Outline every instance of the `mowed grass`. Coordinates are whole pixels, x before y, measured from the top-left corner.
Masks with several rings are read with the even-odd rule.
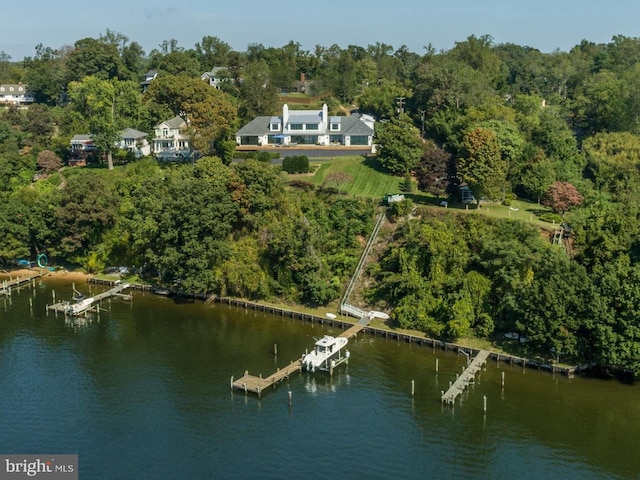
[[[349,175],[352,180],[341,187],[342,191],[348,194],[361,197],[376,198],[382,199],[384,195],[391,193],[398,193],[402,191],[403,178],[390,175],[383,170],[374,157],[352,156],[345,156],[332,159],[310,159],[311,167],[315,172],[314,176],[298,175],[290,175],[289,179],[306,181],[318,186],[322,185],[329,174],[343,172]]]

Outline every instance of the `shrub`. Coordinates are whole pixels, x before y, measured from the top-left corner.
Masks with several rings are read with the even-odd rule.
[[[291,156],[283,158],[282,170],[290,174],[307,173],[309,172],[309,160],[307,156],[301,155],[303,156]]]
[[[270,163],[272,158],[270,153],[265,151],[261,151],[257,153],[257,159],[259,162]]]
[[[540,215],[539,214],[539,219],[546,222],[551,223],[561,224],[562,222],[562,216],[558,214],[550,212],[546,212]]]

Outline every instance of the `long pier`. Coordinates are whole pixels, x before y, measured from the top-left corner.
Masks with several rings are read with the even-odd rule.
[[[18,277],[14,279],[7,280],[3,280],[0,286],[0,294],[11,295],[11,288],[18,287],[26,283],[26,284],[30,283],[34,279],[42,277],[44,273],[40,272],[30,276],[24,277]]]
[[[462,394],[467,385],[475,380],[475,376],[476,374],[486,362],[491,352],[484,350],[480,350],[478,354],[470,362],[463,372],[442,396],[442,402],[450,405],[454,404],[457,397]]]
[[[120,294],[124,290],[130,288],[130,284],[124,283],[115,286],[107,291],[100,293],[74,304],[68,301],[60,302],[47,306],[47,309],[58,313],[69,314],[79,316],[84,315],[94,309],[94,304],[98,303],[105,299],[112,297],[118,297],[127,300],[132,299],[131,295]]]

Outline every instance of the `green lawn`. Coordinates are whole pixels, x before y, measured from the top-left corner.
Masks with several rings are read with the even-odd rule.
[[[359,156],[346,156],[329,159],[310,159],[312,171],[316,167],[314,176],[296,175],[290,175],[290,179],[302,180],[320,186],[329,174],[339,172],[344,172],[350,175],[353,180],[342,188],[348,194],[356,196],[381,199],[385,195],[391,193],[400,193],[402,189],[403,178],[390,175],[381,168],[375,158]]]

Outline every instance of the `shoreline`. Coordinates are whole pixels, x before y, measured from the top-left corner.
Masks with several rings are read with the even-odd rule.
[[[217,303],[232,305],[238,308],[257,310],[269,313],[284,315],[313,323],[327,324],[345,329],[354,325],[355,321],[349,317],[332,319],[309,313],[305,313],[294,310],[252,301],[215,295],[211,298]],[[404,341],[409,344],[413,344],[455,352],[465,351],[476,354],[480,349],[464,345],[428,338],[411,333],[385,329],[369,325],[361,331],[366,334]],[[520,365],[524,368],[531,368],[562,374],[570,378],[576,374],[580,374],[592,368],[592,364],[561,366],[534,359],[524,358],[509,354],[490,351],[490,358],[495,360],[497,364],[501,362],[511,365]],[[106,284],[113,284],[115,280],[98,279],[93,275],[80,271],[69,271],[65,270],[49,271],[42,269],[20,269],[7,272],[0,271],[0,280],[19,277],[24,278],[40,274],[40,278],[48,277],[55,280],[88,282]],[[198,300],[207,301],[209,297],[195,294],[189,296]],[[145,288],[152,289],[148,285],[135,285],[139,288]]]

